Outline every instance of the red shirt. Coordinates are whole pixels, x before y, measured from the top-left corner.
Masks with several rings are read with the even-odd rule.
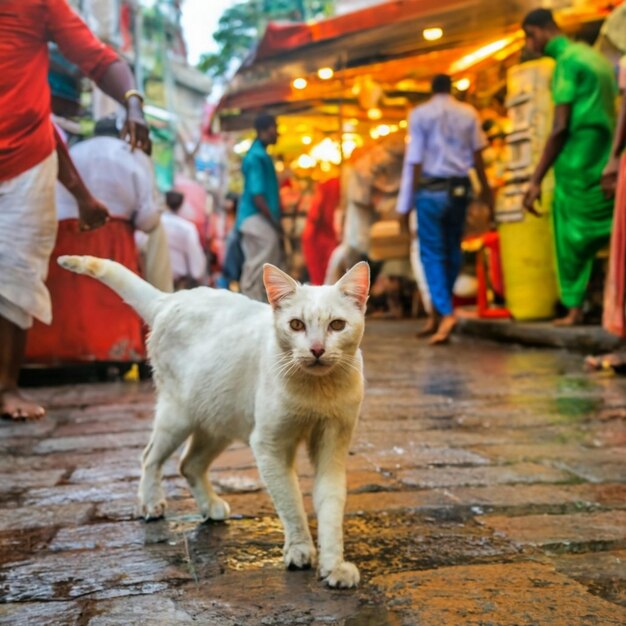
[[[48,71],[49,63],[47,42],[55,41],[64,56],[79,67],[90,79],[99,80],[111,63],[118,60],[117,55],[93,35],[85,24],[67,4],[65,0],[0,0],[0,181],[15,177],[33,167],[50,155],[55,148],[51,118],[51,97],[48,82]]]

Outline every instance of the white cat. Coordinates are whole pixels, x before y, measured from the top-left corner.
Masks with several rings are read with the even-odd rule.
[[[270,306],[227,291],[201,288],[169,294],[162,293],[116,262],[85,256],[60,256],[59,262],[64,268],[99,279],[121,295],[151,326],[148,349],[157,389],[157,402],[153,433],[144,454],[139,494],[140,508],[145,519],[158,518],[164,514],[165,499],[161,484],[161,465],[188,438],[180,466],[204,518],[223,521],[230,515],[229,505],[214,492],[207,473],[212,461],[235,439],[251,445],[263,480],[273,500],[285,531],[284,560],[289,569],[311,567],[316,556],[294,467],[294,459],[299,443],[306,441],[315,472],[313,499],[318,519],[319,571],[330,587],[356,587],[360,578],[357,566],[344,560],[342,527],[346,494],[346,460],[350,439],[357,420],[363,396],[362,358],[359,347],[364,331],[364,312],[369,290],[369,265],[361,261],[333,286],[316,287],[299,284],[274,266],[264,265],[264,281]]]

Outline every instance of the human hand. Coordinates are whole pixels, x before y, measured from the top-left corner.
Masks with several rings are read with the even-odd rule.
[[[601,181],[601,186],[606,199],[614,197],[616,192],[619,166],[619,158],[612,157],[607,164],[602,174]]]
[[[279,237],[279,238],[284,239],[286,235],[283,227],[281,223],[279,222],[274,222],[273,220],[272,224],[276,231]]]
[[[523,207],[530,213],[537,217],[541,217],[542,213],[537,210],[534,204],[539,201],[541,197],[541,185],[531,181],[527,189],[523,199]]]
[[[149,128],[144,116],[142,102],[140,98],[136,96],[132,96],[128,99],[127,106],[127,111],[125,124],[121,132],[121,138],[127,141],[131,147],[131,151],[137,148],[147,151],[151,147],[149,135]]]
[[[110,215],[105,205],[91,195],[89,197],[82,199],[78,202],[79,218],[79,229],[84,232],[93,230],[101,227],[109,221]]]
[[[494,212],[494,195],[491,187],[484,187],[481,191],[479,199],[483,204],[487,206],[491,216]]]
[[[401,214],[400,213],[399,220],[401,232],[404,232],[409,233],[410,231],[410,212],[405,213]]]

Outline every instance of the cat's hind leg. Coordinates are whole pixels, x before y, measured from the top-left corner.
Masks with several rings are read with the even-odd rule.
[[[180,463],[180,471],[186,478],[203,518],[218,521],[226,520],[230,514],[230,508],[227,502],[218,496],[215,492],[208,476],[208,469],[213,460],[229,445],[230,441],[223,438],[216,438],[201,430],[195,430],[188,443]]]
[[[166,503],[165,495],[161,483],[161,472],[163,464],[171,455],[189,436],[191,428],[185,423],[176,423],[172,418],[172,413],[175,409],[169,407],[167,403],[159,402],[157,406],[155,420],[150,441],[144,451],[142,459],[142,474],[139,487],[139,514],[144,517],[147,521],[161,518],[164,514]]]

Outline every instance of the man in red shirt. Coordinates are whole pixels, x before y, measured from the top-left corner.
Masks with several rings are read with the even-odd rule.
[[[55,42],[65,57],[75,64],[107,94],[127,107],[127,119],[124,134],[133,146],[141,147],[149,140],[147,127],[143,114],[142,97],[135,89],[134,79],[129,67],[110,49],[98,40],[64,0],[3,0],[0,4],[0,149],[0,414],[15,419],[37,419],[45,414],[44,408],[25,398],[16,387],[24,353],[27,331],[35,317],[48,324],[51,319],[50,298],[44,283],[56,233],[55,185],[58,172],[55,139],[51,119],[51,98],[48,83],[48,41]],[[94,227],[103,223],[102,215],[97,212],[82,217]]]

